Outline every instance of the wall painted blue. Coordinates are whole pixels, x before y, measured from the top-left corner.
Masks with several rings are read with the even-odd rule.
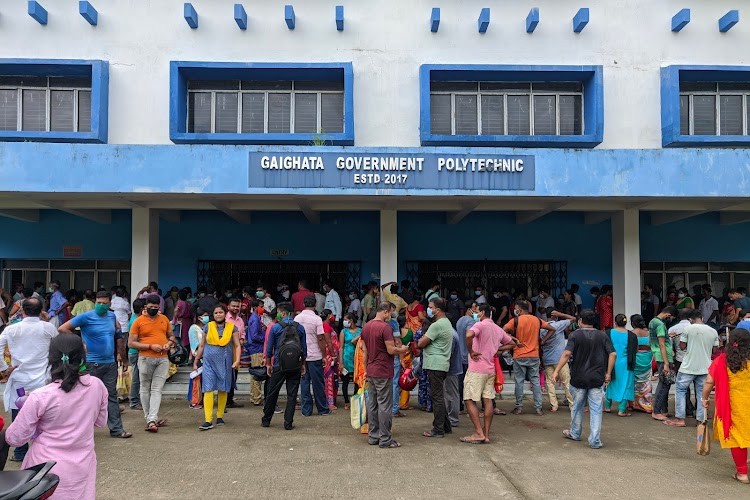
[[[533,33],[538,25],[540,19],[539,8],[534,7],[530,11],[526,18],[526,33]]]
[[[48,21],[48,13],[38,1],[30,0],[28,2],[28,14],[41,25],[47,25]]]
[[[739,22],[739,14],[738,10],[730,10],[723,16],[718,20],[719,31],[723,33],[728,31]]]
[[[671,23],[671,31],[678,32],[682,30],[690,21],[691,12],[689,8],[683,8],[677,13],[673,17]]]
[[[4,235],[0,240],[0,259],[14,258],[21,259],[43,258],[48,259],[63,259],[63,246],[81,246],[84,259],[131,259],[131,210],[113,210],[111,224],[100,224],[55,210],[40,210],[40,223],[28,223],[0,217],[0,234]]]
[[[160,283],[195,284],[197,261],[202,259],[231,260],[259,260],[276,261],[280,258],[269,255],[271,249],[288,249],[290,253],[284,260],[339,261],[362,261],[362,279],[368,282],[372,273],[379,274],[379,214],[375,212],[321,212],[321,223],[317,225],[310,224],[301,212],[253,212],[252,224],[240,225],[218,212],[184,211],[181,224],[173,224],[162,220],[160,224],[160,256],[159,277]]]
[[[81,0],[79,3],[79,13],[87,22],[93,26],[96,26],[98,23],[98,12],[91,3],[85,0]]]
[[[109,68],[108,61],[94,60],[36,59],[0,59],[0,75],[17,76],[15,75],[48,77],[55,76],[69,76],[73,77],[90,76],[92,84],[91,93],[91,132],[68,132],[52,131],[48,132],[20,131],[0,131],[0,141],[28,141],[78,143],[106,143],[108,138]]]
[[[440,7],[432,8],[431,15],[431,20],[430,18],[431,26],[430,31],[434,33],[438,32],[440,21]]]
[[[234,5],[234,18],[240,30],[247,30],[247,14],[243,5],[238,3]]]
[[[515,146],[538,147],[575,147],[592,148],[602,142],[604,129],[603,71],[601,66],[572,66],[480,65],[453,65],[425,64],[420,67],[420,138],[423,146],[473,146],[510,147]],[[522,136],[508,135],[437,135],[430,132],[430,81],[486,81],[541,82],[580,81],[584,87],[584,133],[580,135],[551,136],[547,135]]]
[[[353,79],[353,67],[351,62],[331,63],[257,63],[195,62],[173,61],[170,64],[170,138],[174,143],[189,144],[266,144],[309,145],[316,141],[324,141],[328,144],[344,146],[354,144]],[[264,81],[291,80],[314,81],[344,81],[344,127],[342,133],[329,133],[315,134],[301,133],[279,134],[187,133],[187,82],[192,79],[209,80],[257,80]]]
[[[199,25],[199,20],[197,11],[191,3],[184,3],[184,16],[185,20],[191,29],[197,29]]]
[[[0,142],[0,174],[2,191],[93,193],[151,193],[244,194],[287,195],[288,188],[270,188],[263,185],[248,187],[249,152],[267,152],[271,154],[308,154],[337,152],[345,157],[348,153],[406,153],[452,155],[471,154],[481,157],[488,151],[483,148],[392,148],[282,147],[187,145],[124,145],[36,144]],[[492,155],[535,155],[536,182],[535,191],[458,189],[459,183],[448,181],[442,189],[354,188],[344,185],[333,186],[315,183],[312,175],[303,187],[294,190],[297,195],[324,196],[346,195],[459,196],[513,197],[519,195],[537,197],[561,196],[594,198],[653,197],[685,199],[686,207],[696,198],[746,197],[750,183],[750,149],[700,149],[598,150],[513,148],[495,148]],[[115,176],[100,176],[102,168],[119,174]],[[440,172],[425,170],[418,175],[439,176]],[[696,182],[696,168],[700,168],[701,180]]]
[[[715,136],[703,135],[681,135],[680,116],[679,85],[681,81],[692,82],[750,82],[750,66],[683,65],[674,65],[661,68],[661,97],[662,143],[663,147],[706,147],[745,146],[750,145],[750,136],[724,135]]]

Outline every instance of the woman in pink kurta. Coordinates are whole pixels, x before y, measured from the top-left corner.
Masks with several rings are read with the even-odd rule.
[[[10,446],[19,446],[30,441],[31,445],[22,465],[26,468],[49,461],[57,462],[51,471],[61,479],[52,499],[96,500],[96,456],[94,448],[94,427],[104,427],[107,422],[108,393],[104,385],[99,379],[86,374],[80,375],[79,369],[84,358],[83,343],[78,335],[62,334],[51,341],[49,357],[52,383],[30,393],[17,417],[7,429],[5,439]]]

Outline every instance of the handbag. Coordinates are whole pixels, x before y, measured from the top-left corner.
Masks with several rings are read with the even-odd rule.
[[[667,375],[663,370],[659,372],[659,381],[663,384],[671,385],[675,384],[676,380],[676,376],[674,371],[672,370],[671,369]]]
[[[249,372],[252,377],[257,381],[262,382],[268,379],[267,367],[263,366],[259,366],[257,367],[249,367]]]
[[[118,373],[116,385],[116,390],[118,397],[125,397],[129,396],[132,380],[132,370],[128,370],[128,371],[124,373],[122,365],[118,369]]]
[[[711,436],[710,435],[710,429],[708,425],[706,420],[702,422],[698,423],[697,430],[697,439],[696,443],[697,453],[704,456],[709,455],[711,446],[710,445]]]
[[[190,403],[193,405],[197,405],[201,404],[202,400],[202,377],[199,375],[192,379],[192,384],[191,399]]]
[[[366,394],[365,388],[363,387],[354,395],[350,398],[350,410],[351,424],[354,429],[360,429],[367,421]]]

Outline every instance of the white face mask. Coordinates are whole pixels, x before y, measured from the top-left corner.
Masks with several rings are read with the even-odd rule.
[[[282,296],[286,299],[288,299],[290,295],[289,291],[287,290],[286,290],[282,292]]]
[[[343,321],[343,325],[345,328],[349,328],[351,326],[351,322],[349,320],[345,320]]]

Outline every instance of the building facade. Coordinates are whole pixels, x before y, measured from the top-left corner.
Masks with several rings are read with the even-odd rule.
[[[535,2],[377,1],[233,2],[227,1],[161,2],[43,0],[0,7],[0,257],[3,286],[55,279],[77,289],[125,283],[135,290],[155,279],[163,286],[232,286],[330,277],[349,290],[370,279],[426,282],[436,278],[464,292],[477,284],[534,290],[545,284],[559,291],[575,281],[583,289],[612,282],[617,312],[638,313],[642,282],[664,287],[712,284],[717,295],[725,287],[750,285],[749,229],[750,135],[750,26],[740,21],[735,0],[699,1],[689,9],[677,0],[581,3],[553,0]]]

